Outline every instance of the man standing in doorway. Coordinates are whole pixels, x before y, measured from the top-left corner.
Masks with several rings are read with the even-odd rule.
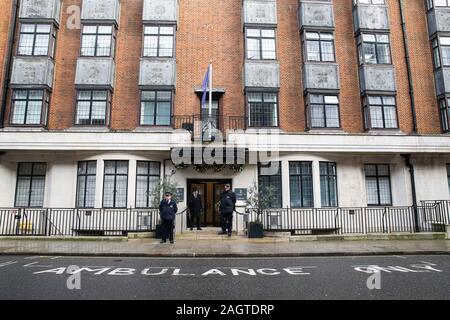
[[[196,220],[197,231],[198,230],[202,230],[200,226],[200,216],[202,209],[203,211],[203,206],[201,198],[198,190],[197,189],[193,189],[193,193],[189,201],[188,205],[190,217],[190,229],[192,232],[194,224],[194,220]]]
[[[235,193],[231,191],[231,187],[230,184],[225,184],[225,190],[221,196],[220,205],[221,221],[222,231],[218,234],[228,234],[228,237],[231,237],[232,232],[232,228],[233,212],[235,211],[236,197]]]
[[[172,198],[172,193],[166,191],[165,197],[161,202],[159,208],[160,214],[163,230],[163,234],[162,238],[161,243],[166,243],[168,237],[172,245],[174,242],[174,223],[176,216],[178,210],[176,202]]]

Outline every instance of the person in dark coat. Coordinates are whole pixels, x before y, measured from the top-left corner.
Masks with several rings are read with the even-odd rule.
[[[221,219],[222,231],[218,234],[228,234],[229,237],[231,237],[232,231],[232,226],[233,214],[235,210],[236,198],[236,194],[231,190],[231,186],[227,183],[225,186],[225,191],[221,194],[220,207]]]
[[[159,208],[160,214],[163,230],[163,234],[162,238],[161,243],[166,243],[168,237],[172,245],[174,242],[174,223],[176,216],[178,210],[176,202],[172,199],[172,195],[169,191],[165,195],[165,199],[161,201]]]
[[[192,232],[194,224],[194,220],[196,220],[197,231],[198,230],[202,230],[200,226],[200,218],[201,212],[203,209],[203,204],[201,198],[197,189],[194,189],[191,197],[188,204],[189,211],[190,217],[190,229]]]

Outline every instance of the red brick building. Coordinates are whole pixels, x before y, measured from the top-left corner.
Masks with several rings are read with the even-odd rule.
[[[449,200],[450,172],[449,108],[450,80],[450,26],[446,21],[450,8],[444,1],[400,0],[101,0],[6,0],[1,3],[0,35],[1,93],[0,165],[1,187],[0,203],[2,207],[143,209],[152,207],[150,194],[160,179],[169,175],[179,189],[182,206],[193,187],[199,188],[208,208],[204,215],[204,225],[218,225],[219,216],[213,206],[224,183],[230,183],[241,192],[257,182],[261,186],[271,185],[280,191],[273,205],[280,208],[395,207],[419,205],[422,200]],[[280,164],[273,177],[264,176],[259,165],[248,157],[242,167],[224,166],[178,165],[171,155],[171,150],[202,142],[204,147],[218,141],[219,132],[224,135],[226,147],[239,147],[248,153],[271,150],[279,155],[271,161]],[[211,60],[212,67],[212,103],[202,104],[204,79]]]

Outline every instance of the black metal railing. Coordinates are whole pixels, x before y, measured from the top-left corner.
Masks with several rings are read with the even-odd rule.
[[[231,130],[243,130],[247,129],[247,118],[244,116],[216,115],[199,114],[195,115],[176,115],[172,116],[172,124],[173,128],[191,131],[193,140],[210,141],[217,139],[219,132],[222,136],[226,140],[226,133]]]
[[[0,235],[7,236],[114,236],[126,235],[130,232],[146,232],[155,231],[159,218],[159,213],[157,209],[60,209],[50,208],[41,209],[21,208],[6,208],[0,210]]]
[[[263,210],[260,215],[255,209],[248,209],[245,214],[237,212],[236,223],[238,223],[238,214],[244,217],[244,229],[248,227],[249,222],[260,221],[266,231],[277,231],[290,232],[294,234],[357,234],[433,232],[444,232],[446,225],[450,225],[450,201],[425,201],[416,207],[367,207],[345,208],[324,208],[298,209],[292,208]],[[119,236],[126,235],[130,232],[150,232],[156,230],[156,226],[159,222],[159,209],[83,209],[71,208],[67,209],[49,208],[0,208],[0,236]],[[185,227],[181,218],[181,230]],[[186,209],[178,214],[185,214]]]
[[[450,221],[450,201],[435,201],[424,203],[420,206],[402,207],[361,207],[357,208],[303,209],[288,208],[282,209],[271,209],[263,210],[259,215],[257,210],[247,210],[246,223],[258,221],[263,224],[264,230],[271,231],[291,232],[293,234],[335,234],[339,235],[348,234],[404,233],[427,232],[443,232]]]

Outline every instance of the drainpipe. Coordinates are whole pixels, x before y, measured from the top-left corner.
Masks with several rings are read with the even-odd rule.
[[[407,35],[405,18],[404,13],[404,5],[403,0],[398,0],[400,9],[401,23],[402,27],[403,39],[403,43],[405,51],[405,55],[407,71],[409,91],[410,98],[411,104],[411,109],[413,124],[413,133],[417,134],[418,130],[417,123],[417,117],[416,113],[415,102],[413,82],[411,67],[408,40]]]
[[[9,31],[8,39],[7,55],[5,58],[5,68],[3,88],[2,99],[0,109],[0,128],[4,128],[4,124],[6,109],[6,104],[8,91],[11,75],[12,65],[12,61],[14,46],[15,37],[16,35],[17,17],[20,5],[19,0],[14,0],[12,4],[12,18],[13,20],[12,27]]]
[[[405,165],[409,168],[411,184],[412,192],[413,208],[414,212],[415,226],[415,232],[419,232],[419,225],[418,212],[417,197],[416,190],[415,173],[414,166],[411,161],[411,155],[409,154],[403,154],[402,156],[405,160]]]

